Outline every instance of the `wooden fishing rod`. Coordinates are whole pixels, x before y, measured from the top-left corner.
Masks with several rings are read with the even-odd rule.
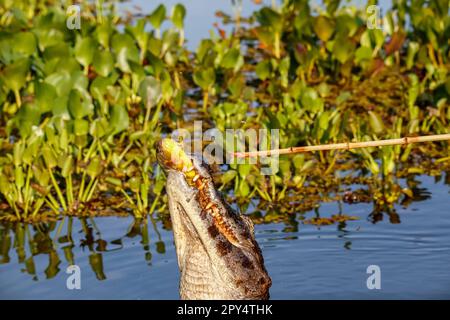
[[[440,135],[435,135],[411,137],[407,137],[374,141],[358,142],[350,142],[329,144],[312,146],[307,146],[293,147],[281,149],[246,152],[235,152],[234,155],[238,158],[246,158],[262,156],[266,156],[288,154],[293,154],[306,152],[330,150],[347,150],[359,148],[398,145],[407,145],[413,143],[439,141],[450,140],[450,134],[438,134]]]

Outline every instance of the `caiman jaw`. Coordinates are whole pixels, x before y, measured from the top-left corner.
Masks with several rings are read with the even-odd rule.
[[[166,191],[167,191],[179,266],[181,271],[180,286],[181,298],[196,299],[210,298],[231,299],[263,299],[268,297],[268,290],[272,282],[265,269],[261,252],[254,238],[252,222],[246,217],[236,214],[223,200],[219,193],[215,190],[213,182],[208,169],[196,158],[191,158],[185,154],[180,145],[169,139],[164,139],[157,144],[157,155],[159,163],[167,175]],[[196,287],[196,283],[188,283],[192,277],[192,266],[201,266],[202,273],[208,280],[202,287],[207,286],[209,294],[198,295],[188,288]]]

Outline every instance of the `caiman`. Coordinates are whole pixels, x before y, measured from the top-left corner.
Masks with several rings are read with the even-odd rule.
[[[176,251],[180,275],[179,291],[181,299],[268,299],[271,280],[265,268],[262,253],[255,239],[253,223],[249,218],[234,211],[224,200],[222,196],[215,188],[209,166],[197,158],[186,154],[180,144],[170,139],[163,139],[157,143],[157,159],[167,176],[166,189],[171,219],[173,228]]]

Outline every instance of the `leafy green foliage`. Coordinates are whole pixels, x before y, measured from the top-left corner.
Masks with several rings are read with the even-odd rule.
[[[65,11],[57,5],[19,1],[9,3],[2,12],[0,31],[0,180],[0,204],[5,203],[18,220],[33,217],[43,212],[80,214],[89,209],[89,202],[108,193],[118,198],[140,217],[165,205],[164,176],[155,165],[154,141],[178,128],[189,128],[193,119],[201,118],[210,126],[223,132],[227,129],[280,129],[280,147],[391,138],[415,134],[448,133],[450,120],[449,35],[448,1],[398,1],[385,13],[383,29],[368,29],[366,12],[357,8],[342,9],[337,1],[326,1],[323,9],[313,11],[307,1],[285,1],[282,6],[270,8],[263,6],[249,17],[236,20],[222,13],[223,24],[236,23],[233,34],[218,24],[217,33],[200,42],[194,53],[184,47],[186,9],[179,3],[169,11],[161,4],[147,16],[121,21],[113,9],[101,18],[95,14],[95,5],[85,4],[81,30],[69,30],[65,24]],[[444,172],[448,167],[446,144],[440,143],[415,149],[398,147],[370,148],[346,153],[324,152],[280,158],[278,173],[270,177],[260,176],[261,163],[231,164],[220,180],[223,191],[233,190],[240,205],[246,206],[251,198],[276,203],[295,199],[305,190],[322,190],[317,185],[331,186],[352,176],[338,177],[341,172],[353,172],[358,179],[366,179],[377,204],[391,204],[406,192],[400,192],[392,179],[421,171],[411,158],[429,159],[434,172]]]

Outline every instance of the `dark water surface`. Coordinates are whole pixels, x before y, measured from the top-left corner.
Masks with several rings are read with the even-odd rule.
[[[275,223],[256,226],[256,237],[262,248],[268,270],[273,280],[271,295],[272,299],[311,299],[322,298],[331,299],[428,298],[450,298],[450,207],[449,186],[440,181],[436,183],[432,177],[422,176],[420,180],[423,194],[430,196],[426,200],[412,203],[406,208],[397,205],[395,215],[383,214],[377,223],[373,223],[372,204],[342,204],[342,213],[360,218],[345,225],[331,225],[319,227],[301,223],[298,214],[294,224]],[[52,231],[42,227],[0,225],[0,299],[178,299],[178,270],[172,234],[162,223],[149,218],[147,224],[139,224],[131,218],[105,217],[83,220],[66,217],[61,227],[61,221],[54,223]],[[68,290],[66,286],[66,268],[74,262],[81,268],[81,290]],[[366,272],[368,265],[378,265],[381,270],[381,290],[369,290],[365,284],[369,276]],[[328,217],[339,212],[338,202],[322,204],[318,211]],[[307,212],[303,217],[310,218],[315,216],[315,212]],[[67,237],[70,228],[72,236]]]

